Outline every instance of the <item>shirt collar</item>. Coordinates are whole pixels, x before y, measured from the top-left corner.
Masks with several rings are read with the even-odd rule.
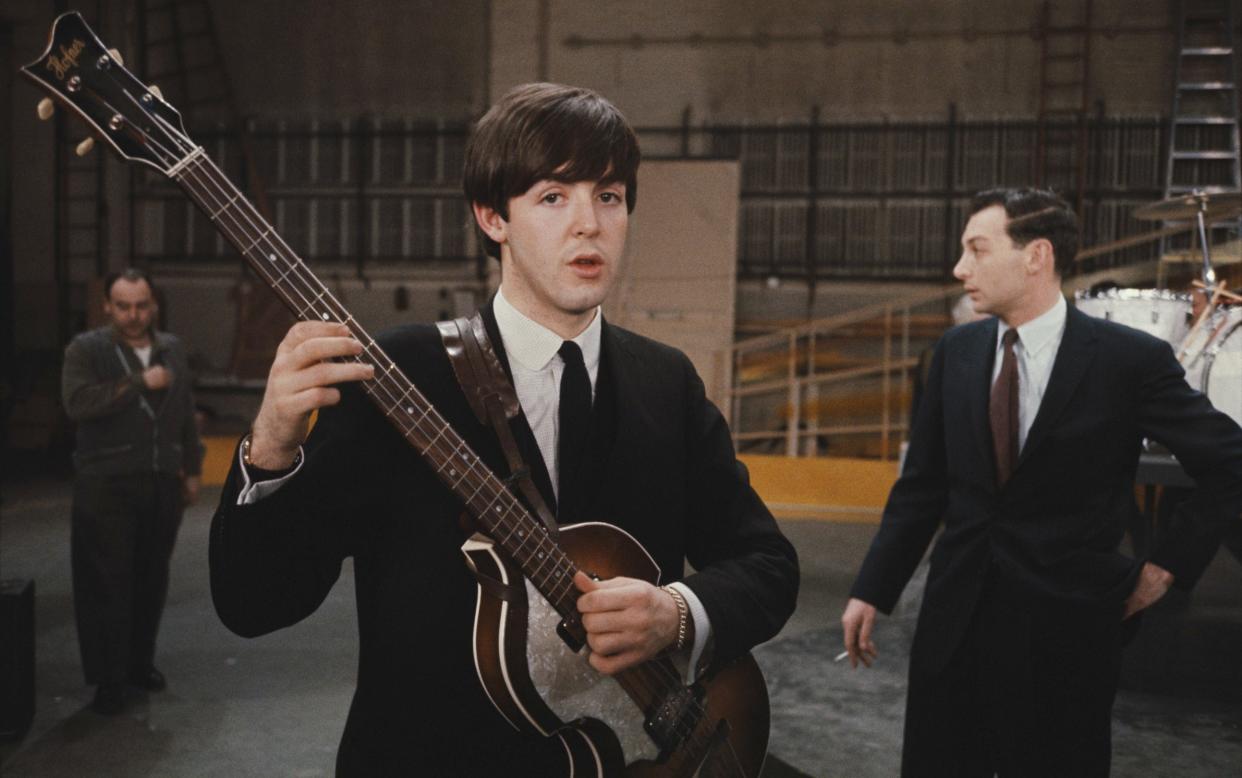
[[[536,372],[544,370],[553,357],[557,355],[563,340],[559,335],[518,311],[505,297],[502,290],[498,290],[494,298],[493,307],[498,329],[503,340],[507,357],[527,370]],[[593,375],[599,361],[601,348],[602,316],[598,306],[591,322],[584,331],[572,339],[582,350],[585,367]]]
[[[1054,305],[1038,317],[1017,327],[1019,340],[1026,354],[1035,357],[1047,347],[1058,342],[1064,330],[1067,317],[1067,304],[1064,296],[1058,294]],[[999,349],[1002,336],[1010,327],[1002,321],[998,322],[997,343]]]

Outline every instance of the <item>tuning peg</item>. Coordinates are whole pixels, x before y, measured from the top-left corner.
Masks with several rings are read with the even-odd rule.
[[[51,98],[45,97],[38,102],[37,107],[37,114],[40,120],[48,120],[54,115],[54,104]]]
[[[75,153],[80,157],[84,157],[91,152],[94,146],[95,142],[93,137],[87,137],[76,146]]]
[[[108,52],[116,63],[119,65],[124,66],[124,62],[122,57],[118,49],[114,48],[109,48]]]
[[[162,100],[163,98],[162,92],[157,85],[149,85],[148,90],[158,98]]]

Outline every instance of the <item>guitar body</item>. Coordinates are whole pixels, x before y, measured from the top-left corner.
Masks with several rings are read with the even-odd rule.
[[[687,778],[714,759],[729,757],[729,769],[718,774],[758,776],[765,757],[769,730],[768,693],[757,664],[749,653],[694,686],[704,706],[695,728],[701,735],[701,747],[686,746],[662,761],[659,748],[646,731],[644,710],[628,701],[616,680],[596,672],[587,662],[588,649],[575,652],[556,632],[561,617],[491,542],[478,534],[463,546],[463,552],[479,580],[474,633],[474,657],[479,679],[496,708],[517,730],[559,739],[566,750],[568,776]],[[561,528],[558,543],[578,568],[601,578],[624,576],[659,584],[660,569],[633,536],[607,523],[584,523]],[[666,657],[648,662],[671,666]]]

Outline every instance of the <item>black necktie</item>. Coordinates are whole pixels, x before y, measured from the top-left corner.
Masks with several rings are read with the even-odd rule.
[[[572,501],[570,497],[574,476],[579,469],[586,452],[590,431],[592,402],[590,382],[580,347],[572,341],[565,341],[558,351],[565,366],[561,377],[558,416],[558,436],[557,459],[558,481],[558,514],[564,517],[566,504]]]
[[[1019,448],[1018,415],[1019,379],[1014,346],[1018,338],[1017,329],[1010,328],[1002,335],[1004,351],[1001,368],[990,394],[989,414],[994,446],[998,486],[1003,486],[1011,475],[1018,459]]]

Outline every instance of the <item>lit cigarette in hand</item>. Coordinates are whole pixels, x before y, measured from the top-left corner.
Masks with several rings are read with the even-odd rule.
[[[846,659],[849,655],[849,651],[844,651],[834,657],[833,662],[838,663]]]

